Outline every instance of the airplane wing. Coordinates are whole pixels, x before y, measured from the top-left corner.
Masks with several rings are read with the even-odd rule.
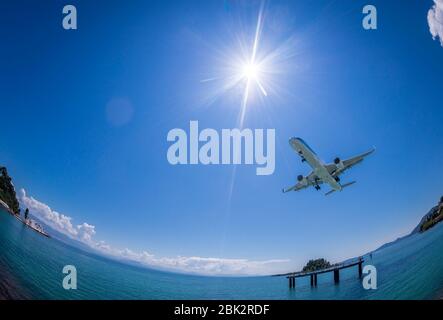
[[[282,190],[283,194],[291,191],[298,191],[317,184],[318,185],[322,184],[323,182],[320,178],[315,175],[312,171],[308,176],[304,177],[304,179],[293,186]],[[317,183],[314,182],[316,181]]]
[[[340,174],[354,166],[364,160],[364,158],[371,154],[375,151],[375,147],[373,149],[369,151],[354,157],[341,161],[337,164],[335,163],[327,164],[326,167],[330,174],[335,177],[336,176]]]
[[[293,186],[286,189],[282,189],[282,192],[285,193],[292,191],[298,191],[308,187],[308,185],[303,185],[299,183],[297,183],[297,184]]]

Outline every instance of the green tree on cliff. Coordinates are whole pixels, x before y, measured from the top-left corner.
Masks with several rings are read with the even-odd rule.
[[[12,183],[12,179],[9,176],[6,167],[0,166],[0,199],[6,203],[9,207],[15,214],[19,214],[20,213],[19,204],[18,199],[17,201],[15,189]]]

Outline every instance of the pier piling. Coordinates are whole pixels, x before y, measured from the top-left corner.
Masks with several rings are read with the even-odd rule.
[[[339,269],[335,269],[334,272],[334,283],[337,284],[339,283]]]
[[[289,279],[289,287],[290,289],[295,288],[295,277],[291,277],[287,278]]]

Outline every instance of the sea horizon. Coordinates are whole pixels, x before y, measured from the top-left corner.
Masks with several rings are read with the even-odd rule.
[[[0,271],[3,279],[0,285],[0,294],[2,299],[106,299],[130,300],[135,299],[220,299],[224,300],[239,299],[411,299],[440,299],[443,286],[443,278],[440,273],[423,271],[411,278],[412,285],[404,282],[405,278],[410,277],[411,270],[422,269],[423,261],[431,262],[428,268],[441,270],[443,263],[441,256],[443,245],[439,245],[439,240],[443,239],[443,225],[439,225],[425,233],[402,238],[386,247],[373,252],[373,260],[364,255],[367,262],[375,265],[380,272],[379,288],[373,292],[363,289],[355,267],[342,272],[342,280],[338,285],[334,284],[330,274],[319,276],[319,286],[314,289],[309,286],[307,279],[298,280],[296,290],[289,290],[286,278],[271,275],[251,276],[215,276],[186,274],[160,270],[116,260],[77,248],[54,238],[46,238],[25,226],[1,208],[0,231],[2,252],[8,253],[0,261]],[[60,269],[69,262],[77,266],[78,278],[78,290],[64,290],[62,286],[63,275]],[[411,259],[418,251],[425,255],[423,259]],[[30,268],[28,263],[39,262],[37,267]],[[409,261],[409,268],[403,271],[405,261]],[[48,253],[54,251],[59,254],[53,255]],[[399,289],[404,285],[407,291]],[[5,237],[13,238],[7,241]],[[419,278],[423,283],[417,282]]]

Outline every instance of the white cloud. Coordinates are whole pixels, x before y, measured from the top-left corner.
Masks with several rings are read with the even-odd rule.
[[[115,248],[109,245],[104,241],[97,241],[92,238],[96,235],[95,226],[89,224],[85,222],[75,227],[72,223],[72,218],[66,215],[57,212],[53,210],[47,205],[27,195],[25,190],[21,188],[19,200],[23,207],[27,207],[32,214],[56,230],[73,239],[79,241],[104,254],[115,258],[128,260],[140,263],[147,266],[161,268],[178,271],[210,275],[257,275],[283,272],[289,268],[288,264],[289,260],[272,260],[256,261],[245,259],[233,259],[206,257],[158,257],[146,251],[139,252],[135,252],[127,248],[123,250]]]
[[[78,236],[82,242],[87,243],[93,243],[92,237],[96,234],[95,227],[96,226],[90,225],[87,223],[83,223],[82,225],[78,225],[77,227],[78,231]]]
[[[440,42],[443,47],[443,0],[434,0],[434,4],[430,10],[428,12],[428,23],[430,31],[434,40],[438,38],[440,39]]]
[[[23,206],[29,208],[30,212],[36,215],[40,219],[56,230],[72,238],[76,238],[78,235],[78,230],[72,225],[70,217],[52,210],[49,206],[37,200],[32,197],[28,197],[25,190],[21,188],[19,199]]]

